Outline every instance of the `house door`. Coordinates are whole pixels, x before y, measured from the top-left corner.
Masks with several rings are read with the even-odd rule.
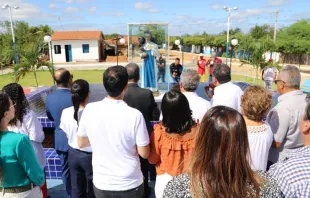
[[[65,50],[66,62],[72,62],[72,50],[71,45],[65,45]]]

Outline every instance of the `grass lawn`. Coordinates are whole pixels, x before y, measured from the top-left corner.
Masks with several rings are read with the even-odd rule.
[[[102,78],[103,70],[70,70],[70,73],[74,75],[73,76],[74,80],[80,79],[84,79],[88,81],[90,83],[102,83]],[[53,84],[53,80],[51,75],[49,71],[39,71],[38,70],[37,75],[39,86],[52,86]],[[33,73],[29,73],[22,79],[18,82],[24,87],[35,87],[36,85]],[[11,74],[8,74],[4,75],[0,75],[0,89],[4,86],[9,83],[14,82],[14,78]]]
[[[102,76],[103,70],[70,70],[74,77],[74,80],[79,79],[84,79],[88,81],[89,83],[94,84],[101,84],[102,82]],[[39,86],[50,86],[53,84],[53,80],[49,72],[50,71],[38,71],[37,74]],[[24,87],[35,87],[36,85],[33,73],[29,73],[22,79],[18,82]],[[14,78],[11,74],[8,74],[4,75],[0,75],[0,90],[4,86],[9,83],[14,82]],[[249,83],[253,83],[253,78],[245,76],[235,75],[233,75],[232,78],[233,81],[240,81]],[[263,82],[260,78],[257,82],[258,85],[263,85]]]

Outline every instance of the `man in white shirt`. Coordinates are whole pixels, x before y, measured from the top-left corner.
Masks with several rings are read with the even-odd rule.
[[[214,93],[214,95],[212,99],[212,106],[218,106],[220,105],[229,107],[234,109],[240,112],[241,114],[241,98],[243,94],[243,92],[239,86],[235,85],[231,82],[231,71],[228,65],[224,64],[216,64],[213,73],[212,81],[215,86]]]
[[[97,102],[88,104],[84,110],[83,115],[79,123],[78,136],[78,143],[81,148],[91,145],[93,150],[93,180],[95,196],[99,198],[107,197],[111,198],[116,197],[123,197],[134,198],[143,196],[143,177],[140,166],[139,155],[143,158],[147,158],[149,154],[149,136],[142,113],[135,109],[128,106],[123,100],[125,94],[128,88],[128,74],[126,68],[122,66],[109,67],[104,73],[103,82],[108,95],[104,100]]]
[[[272,66],[273,67],[268,67],[264,68],[263,72],[262,73],[262,77],[264,81],[265,87],[266,89],[271,90],[272,90],[272,84],[276,78],[277,73],[277,69],[276,68]]]
[[[197,95],[196,90],[200,82],[200,77],[196,70],[188,69],[187,70],[183,71],[181,75],[180,84],[180,88],[181,92],[185,95],[189,103],[192,114],[193,120],[194,118],[196,122],[201,122],[205,114],[211,107],[211,103],[208,101],[202,98]]]

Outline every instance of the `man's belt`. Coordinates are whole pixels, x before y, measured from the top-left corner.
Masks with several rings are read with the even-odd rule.
[[[25,186],[18,187],[4,188],[0,187],[0,190],[1,192],[4,191],[4,193],[20,193],[25,192],[31,190],[33,186],[31,185],[33,184],[29,184]]]

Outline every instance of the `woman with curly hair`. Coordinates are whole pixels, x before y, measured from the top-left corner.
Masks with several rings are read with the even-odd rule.
[[[9,130],[9,122],[15,118],[15,104],[6,93],[0,91],[0,161],[0,185],[1,197],[6,198],[41,198],[42,194],[39,186],[44,184],[44,176],[43,169],[39,165],[35,155],[34,150],[31,144],[29,137],[25,135],[15,133]]]
[[[9,130],[11,131],[29,136],[39,163],[43,170],[46,164],[46,159],[42,144],[42,143],[45,138],[45,134],[44,134],[42,126],[34,112],[30,108],[29,104],[24,93],[22,86],[16,83],[11,83],[3,87],[3,91],[7,93],[12,101],[15,103],[15,116],[9,123]],[[44,198],[47,197],[47,189],[46,182],[42,188]]]
[[[185,95],[178,91],[169,91],[164,95],[161,106],[163,118],[161,124],[154,125],[154,131],[151,135],[150,142],[150,146],[151,150],[148,159],[150,163],[156,165],[157,178],[156,179],[155,191],[156,197],[160,198],[163,196],[163,192],[166,185],[173,177],[183,173],[186,169],[194,146],[194,138],[197,126],[195,122],[192,118],[192,113],[190,109],[189,103]]]
[[[258,86],[249,86],[245,91],[242,97],[241,102],[242,113],[247,126],[248,135],[251,157],[251,165],[252,169],[257,170],[261,170],[266,171],[269,152],[273,139],[273,134],[271,130],[270,126],[263,121],[270,109],[272,104],[272,96],[270,92],[262,87]]]

